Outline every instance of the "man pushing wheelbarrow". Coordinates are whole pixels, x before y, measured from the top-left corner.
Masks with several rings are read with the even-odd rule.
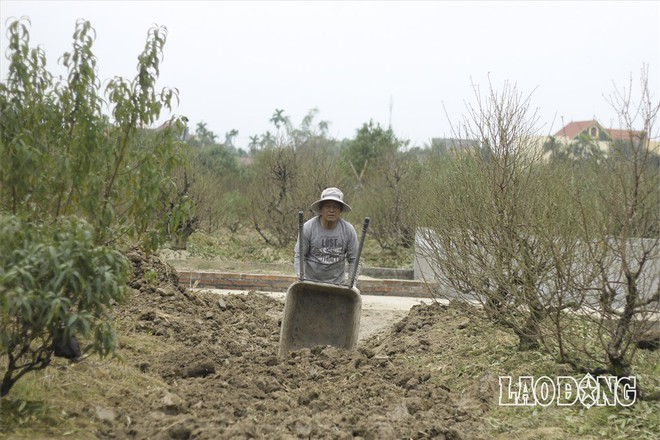
[[[353,350],[357,341],[361,309],[360,293],[355,284],[359,270],[359,260],[370,218],[365,218],[361,239],[359,244],[355,228],[340,217],[343,212],[350,212],[351,208],[343,199],[343,193],[336,187],[324,189],[320,199],[312,204],[311,208],[317,215],[304,223],[302,210],[299,214],[299,232],[294,254],[294,268],[300,279],[288,288],[281,330],[279,352],[280,356],[286,355],[289,351],[321,345],[330,345]]]

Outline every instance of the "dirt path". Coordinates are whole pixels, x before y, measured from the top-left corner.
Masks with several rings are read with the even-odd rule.
[[[370,296],[364,295],[362,298],[362,311],[358,344],[377,334],[386,334],[399,322],[407,316],[413,306],[421,304],[431,304],[431,300],[426,299],[403,297],[386,297]]]

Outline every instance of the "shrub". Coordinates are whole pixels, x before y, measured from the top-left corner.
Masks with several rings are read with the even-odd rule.
[[[92,228],[84,222],[73,218],[62,219],[52,226],[25,222],[13,216],[0,217],[0,351],[6,357],[7,365],[0,387],[0,396],[6,395],[15,383],[28,372],[44,368],[49,365],[53,352],[56,333],[65,341],[75,334],[91,337],[90,350],[103,356],[114,353],[116,342],[115,334],[110,324],[109,309],[113,302],[121,300],[125,295],[128,264],[121,254],[107,247],[94,244]]]

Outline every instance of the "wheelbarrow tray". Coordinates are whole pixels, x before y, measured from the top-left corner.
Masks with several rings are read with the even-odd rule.
[[[291,351],[323,345],[328,345],[351,350],[355,348],[357,342],[361,315],[361,301],[360,291],[355,287],[309,281],[296,281],[288,288],[285,301],[285,306],[280,335],[279,355],[284,356]]]

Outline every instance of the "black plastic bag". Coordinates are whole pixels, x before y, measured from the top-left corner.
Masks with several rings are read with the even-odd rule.
[[[81,352],[79,343],[75,335],[72,335],[67,339],[64,338],[63,331],[59,330],[55,332],[53,342],[54,355],[58,357],[63,357],[69,359],[76,359],[81,356]]]

